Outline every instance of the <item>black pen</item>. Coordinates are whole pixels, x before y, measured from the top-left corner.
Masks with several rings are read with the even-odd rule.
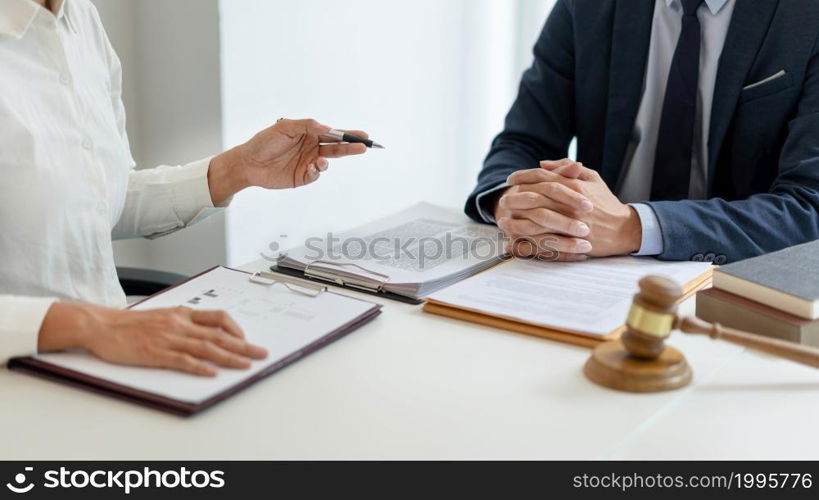
[[[326,134],[324,136],[348,143],[359,143],[364,144],[367,148],[386,149],[382,145],[374,141],[367,139],[336,129],[332,129]]]

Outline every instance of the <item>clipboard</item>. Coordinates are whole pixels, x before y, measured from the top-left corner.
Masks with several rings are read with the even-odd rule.
[[[153,409],[180,416],[189,417],[213,406],[329,344],[347,335],[377,317],[381,312],[381,306],[372,303],[372,308],[292,353],[283,357],[251,375],[201,401],[191,402],[175,399],[153,392],[147,391],[81,372],[35,357],[20,357],[9,360],[8,369],[26,374]],[[260,273],[253,274],[233,269],[226,269],[247,275],[249,282],[262,286],[273,286],[280,285],[295,293],[314,298],[329,292],[326,287],[271,278]],[[216,266],[185,281],[151,296],[129,307],[129,308],[179,287],[213,271],[222,266]],[[351,297],[344,297],[353,300],[361,300]]]
[[[362,282],[354,282],[346,281],[341,277],[325,271],[320,271],[316,269],[311,269],[310,265],[320,261],[316,261],[307,266],[304,271],[283,267],[274,264],[269,267],[271,272],[308,281],[315,283],[333,286],[347,289],[387,299],[412,305],[421,305],[425,300],[408,297],[387,291],[383,287],[390,278],[388,276],[368,270],[356,264],[344,264],[332,263],[335,265],[346,265],[353,266],[376,276],[380,276],[384,278],[379,285],[372,286]]]

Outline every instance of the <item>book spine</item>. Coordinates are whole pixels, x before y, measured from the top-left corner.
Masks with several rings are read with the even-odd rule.
[[[767,314],[761,311],[750,309],[707,293],[699,293],[696,298],[696,315],[701,319],[710,322],[760,335],[794,342],[819,348],[819,323],[807,324],[803,326],[793,324]]]

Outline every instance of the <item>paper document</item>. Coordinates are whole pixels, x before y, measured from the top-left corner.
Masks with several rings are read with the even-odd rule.
[[[711,263],[683,262],[661,262],[652,258],[619,257],[615,258],[593,259],[578,263],[565,263],[515,259],[432,295],[429,300],[468,310],[573,332],[605,336],[624,324],[640,279],[651,274],[666,276],[683,286],[703,275],[711,268]]]
[[[335,331],[347,326],[377,306],[372,303],[326,292],[313,297],[294,292],[280,284],[266,285],[249,282],[250,274],[220,267],[137,305],[132,309],[139,310],[183,306],[198,309],[225,309],[242,328],[248,341],[266,348],[269,352],[268,358],[253,362],[251,369],[241,370],[221,368],[215,378],[200,377],[167,370],[114,365],[100,360],[84,352],[69,352],[38,355],[36,359],[135,389],[190,403],[200,403],[234,386],[287,357],[292,356]]]
[[[422,203],[401,212],[350,231],[334,235],[332,240],[325,238],[285,252],[278,261],[278,266],[304,272],[320,271],[345,280],[358,279],[363,285],[382,286],[388,291],[412,298],[421,297],[463,279],[500,262],[503,251],[503,235],[496,227],[474,223],[459,211]]]

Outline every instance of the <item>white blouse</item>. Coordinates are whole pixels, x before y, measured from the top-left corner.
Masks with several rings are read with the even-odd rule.
[[[121,65],[107,38],[95,7],[87,0],[56,0],[56,16],[31,0],[0,0],[0,243],[0,364],[12,356],[36,354],[38,332],[46,312],[55,300],[77,300],[119,307],[125,305],[125,296],[117,280],[111,239],[162,235],[187,226],[216,211],[212,203],[207,182],[208,159],[179,167],[166,166],[135,171],[125,128],[125,114],[121,96]]]

